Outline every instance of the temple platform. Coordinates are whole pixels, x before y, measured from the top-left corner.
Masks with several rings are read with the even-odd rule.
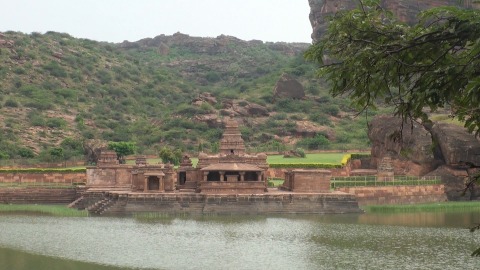
[[[344,213],[357,213],[362,212],[354,195],[341,192],[313,193],[299,193],[284,191],[273,188],[262,194],[209,194],[182,192],[158,193],[102,190],[98,189],[88,190],[83,194],[83,200],[73,207],[81,209],[87,209],[92,215],[131,215],[136,213],[149,212],[177,215],[188,214],[321,214]]]

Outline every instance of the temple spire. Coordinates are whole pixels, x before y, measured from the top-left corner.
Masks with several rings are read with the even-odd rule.
[[[238,122],[231,116],[225,120],[225,130],[222,138],[220,141],[220,154],[225,155],[245,155],[245,148],[244,141],[241,136],[241,131],[240,133]]]

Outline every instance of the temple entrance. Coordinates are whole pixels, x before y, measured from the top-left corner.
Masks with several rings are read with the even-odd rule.
[[[186,179],[186,172],[179,172],[178,181],[179,185],[185,185]]]
[[[156,176],[149,176],[147,182],[148,190],[159,190],[160,188],[160,181],[158,177]]]
[[[256,181],[258,180],[257,173],[258,172],[252,172],[250,171],[245,173],[245,181]]]
[[[220,173],[216,171],[211,171],[208,173],[207,180],[208,181],[220,181]]]

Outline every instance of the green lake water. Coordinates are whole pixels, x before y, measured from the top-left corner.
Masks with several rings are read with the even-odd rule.
[[[0,215],[0,270],[33,269],[37,270],[60,269],[271,269],[480,269],[480,258],[473,258],[469,255],[475,248],[480,247],[480,232],[470,233],[467,228],[476,223],[480,223],[480,212],[447,213],[434,213],[321,215],[312,216],[228,216],[146,219],[95,217],[72,218],[19,215]]]

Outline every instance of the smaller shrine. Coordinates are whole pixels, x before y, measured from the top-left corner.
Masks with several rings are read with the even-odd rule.
[[[173,165],[169,164],[148,164],[145,156],[138,156],[135,161],[135,165],[119,164],[116,153],[109,150],[102,150],[96,167],[87,167],[87,187],[90,188],[112,190],[120,190],[138,192],[149,192],[158,193],[175,191],[175,174]]]

